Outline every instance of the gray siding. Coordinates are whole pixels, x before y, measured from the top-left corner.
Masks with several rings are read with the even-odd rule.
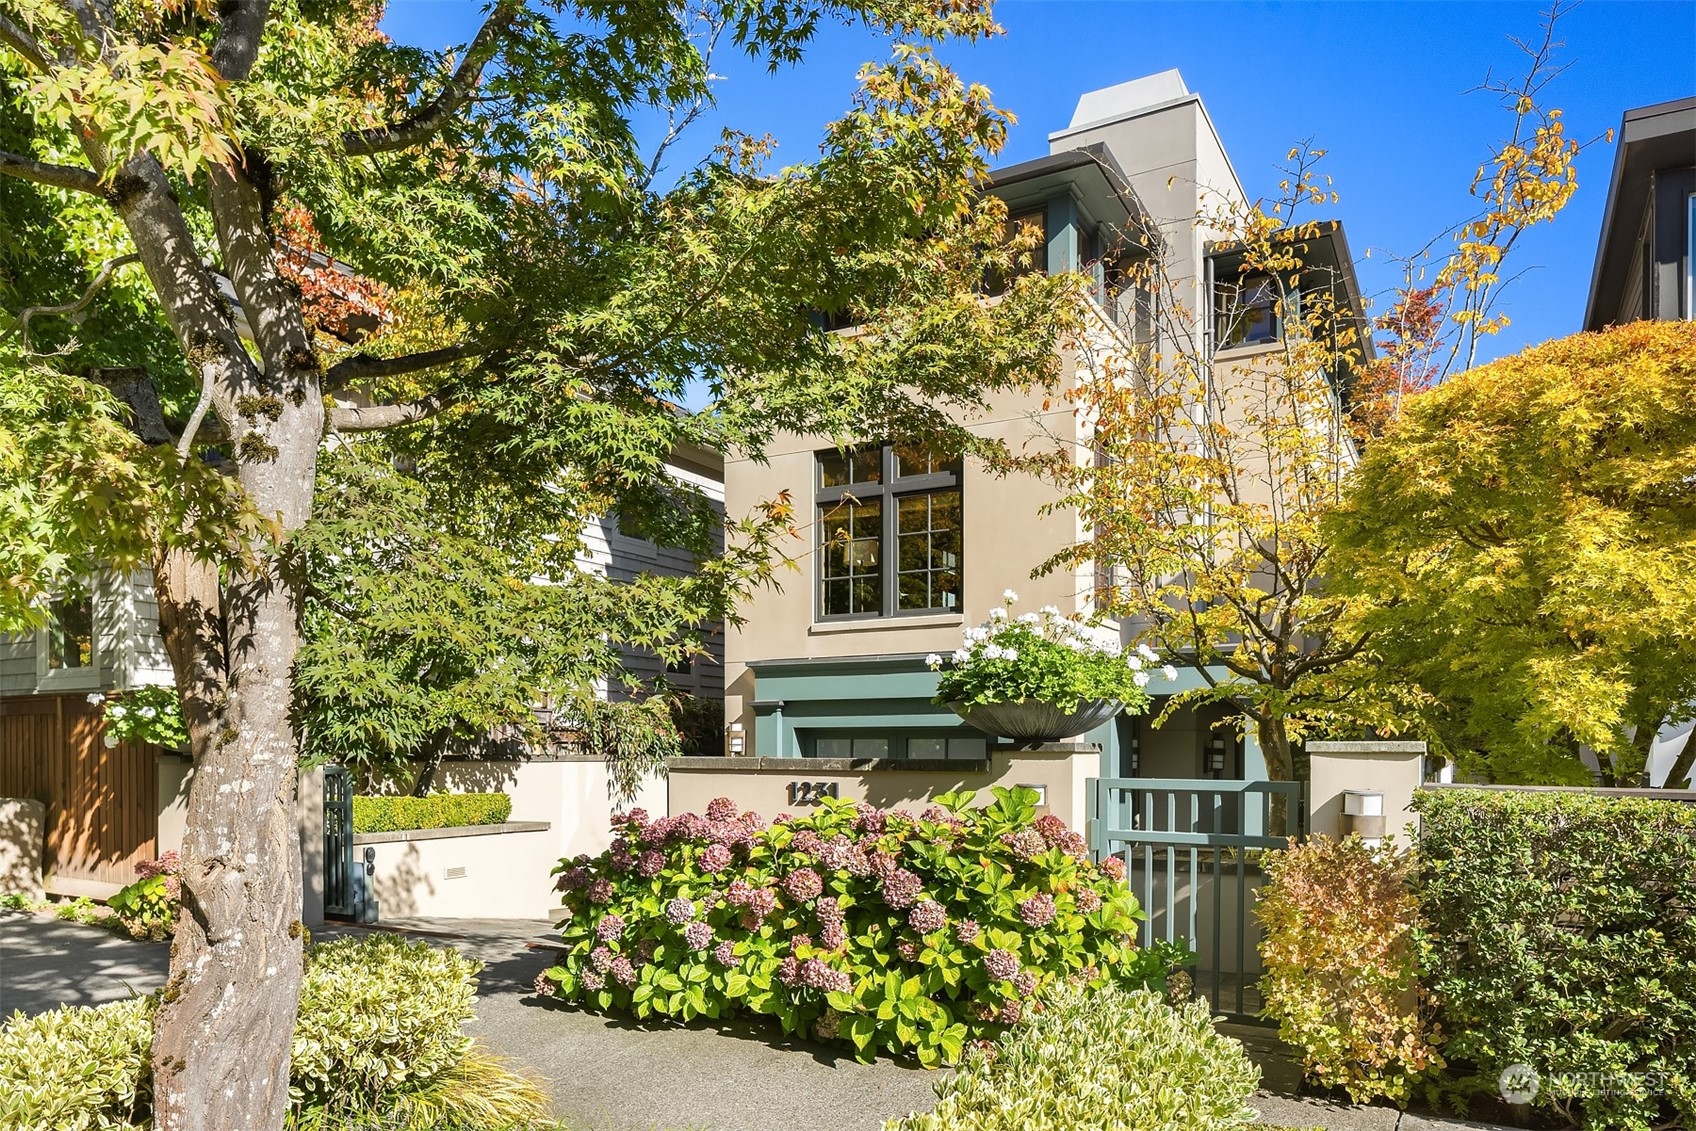
[[[141,571],[126,577],[106,573],[95,579],[92,589],[99,688],[108,690],[171,682],[174,677],[160,638],[150,572]],[[74,690],[63,686],[40,687],[37,655],[40,638],[37,633],[0,637],[0,696]]]

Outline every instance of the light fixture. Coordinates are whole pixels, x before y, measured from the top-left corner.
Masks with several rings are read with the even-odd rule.
[[[745,749],[744,727],[742,723],[736,722],[730,725],[729,751],[731,755],[741,755]]]
[[[1209,742],[1204,758],[1204,771],[1209,774],[1222,776],[1225,770],[1227,754],[1226,741],[1223,735],[1215,735]]]
[[[1385,835],[1384,795],[1380,792],[1364,790],[1345,790],[1343,796],[1343,817],[1341,831],[1342,835],[1357,834],[1369,842],[1381,841]]]

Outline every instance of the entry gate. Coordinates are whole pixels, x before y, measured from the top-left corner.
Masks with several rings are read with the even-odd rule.
[[[353,834],[353,787],[346,770],[342,766],[328,765],[323,772],[324,838],[324,896],[326,917],[351,919],[356,917],[355,867]]]
[[[1288,847],[1288,838],[1305,835],[1304,795],[1301,783],[1174,779],[1115,778],[1090,780],[1087,785],[1088,839],[1097,861],[1113,855],[1126,862],[1126,877],[1146,917],[1138,928],[1140,946],[1162,940],[1185,943],[1199,957],[1193,972],[1196,988],[1208,997],[1215,1011],[1245,1020],[1256,1018],[1260,1009],[1259,927],[1252,914],[1255,893],[1263,883],[1259,854]]]

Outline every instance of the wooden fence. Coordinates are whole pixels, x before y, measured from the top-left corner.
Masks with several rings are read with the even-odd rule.
[[[102,707],[89,703],[85,694],[0,697],[0,797],[32,797],[46,804],[47,822],[44,869],[49,888],[73,894],[97,893],[101,885],[124,885],[135,880],[134,864],[155,856],[158,820],[158,749],[148,744],[124,742],[108,748],[102,738]]]

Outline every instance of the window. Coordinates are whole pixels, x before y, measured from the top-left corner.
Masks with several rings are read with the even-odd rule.
[[[1281,295],[1279,285],[1271,278],[1259,276],[1232,282],[1223,281],[1216,284],[1214,297],[1215,311],[1216,349],[1268,343],[1278,340],[1282,332],[1278,308],[1279,301],[1294,302],[1294,292]]]
[[[987,757],[987,741],[983,736],[942,731],[904,733],[874,733],[802,732],[800,736],[803,753],[805,757],[851,759],[886,758],[929,759],[983,759]]]
[[[70,684],[94,686],[98,683],[97,658],[95,648],[93,602],[89,595],[56,598],[50,605],[48,622],[41,630],[38,645],[38,673],[41,683]]]
[[[950,461],[921,446],[885,445],[818,454],[819,599],[818,613],[821,618],[870,617],[958,610],[961,606],[961,523],[960,461]]]

